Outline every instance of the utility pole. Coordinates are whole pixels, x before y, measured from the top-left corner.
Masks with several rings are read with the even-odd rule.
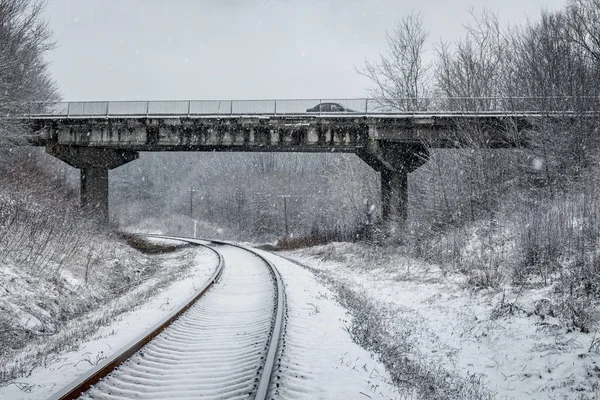
[[[284,210],[284,218],[285,228],[285,232],[286,238],[289,234],[288,220],[287,209],[287,198],[291,197],[291,195],[282,195],[278,196],[283,198]]]
[[[289,234],[288,224],[287,209],[287,196],[284,196],[283,198],[284,202],[284,206],[285,224],[285,230],[286,238]]]
[[[194,189],[193,186],[190,186],[190,197],[189,212],[190,218],[193,218],[193,196],[194,192],[196,192],[199,190]]]
[[[365,238],[368,240],[372,239],[373,227],[373,213],[375,209],[375,205],[374,204],[370,204],[368,199],[364,199],[364,205],[366,206],[366,210],[365,216],[366,214],[365,231]]]
[[[284,198],[283,199],[284,217],[285,231],[285,235],[289,237],[288,211],[287,213],[287,199],[292,197],[297,198],[305,198],[307,197],[314,198],[314,196],[299,195],[291,194],[293,195],[287,194],[285,195],[279,195],[278,197]],[[259,194],[261,193],[256,193]]]

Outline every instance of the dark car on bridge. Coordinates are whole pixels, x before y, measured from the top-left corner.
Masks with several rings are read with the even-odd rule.
[[[307,109],[306,112],[317,112],[315,113],[322,112],[331,112],[335,113],[340,112],[356,112],[356,111],[345,107],[340,104],[336,103],[320,103],[314,107]]]

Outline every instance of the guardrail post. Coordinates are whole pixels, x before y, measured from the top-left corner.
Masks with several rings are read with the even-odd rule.
[[[365,115],[369,114],[368,113],[368,98],[366,98],[365,101]]]
[[[320,99],[319,102],[319,115],[321,115],[321,109],[322,99]]]
[[[70,114],[71,102],[68,102],[67,105],[67,118],[71,117],[70,116]]]
[[[274,115],[278,114],[277,113],[277,100],[274,100]]]
[[[106,116],[108,119],[109,113],[109,103],[107,100],[106,105]]]
[[[146,101],[145,107],[145,111],[146,117],[147,119],[149,115],[149,101]]]
[[[187,116],[189,119],[190,115],[191,105],[191,101],[188,101]]]
[[[233,100],[230,100],[230,115],[233,115]]]

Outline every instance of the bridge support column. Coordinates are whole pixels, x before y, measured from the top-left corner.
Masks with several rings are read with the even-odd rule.
[[[408,194],[408,173],[412,172],[425,163],[428,157],[428,150],[421,144],[406,144],[380,140],[371,140],[368,146],[357,150],[357,155],[373,168],[381,174],[381,201],[382,207],[381,214],[384,222],[404,222],[407,216]]]
[[[407,170],[395,171],[388,169],[384,169],[380,171],[381,179],[381,189],[382,219],[385,221],[404,221],[407,216],[408,188],[407,189],[408,175]]]
[[[46,151],[50,154],[60,159],[70,165],[81,170],[80,189],[80,205],[83,211],[95,217],[104,223],[108,223],[109,209],[109,170],[125,164],[139,158],[139,153],[126,150],[119,150],[78,146],[68,146],[56,144],[47,146]]]
[[[108,178],[109,168],[99,168],[89,167],[80,169],[81,176],[80,179],[80,204],[83,211],[90,215],[95,215],[104,222],[108,222],[108,206],[109,182]]]

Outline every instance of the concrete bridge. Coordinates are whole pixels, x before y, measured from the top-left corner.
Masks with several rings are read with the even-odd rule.
[[[383,106],[371,99],[352,99],[348,100],[271,100],[249,101],[203,101],[79,102],[61,103],[36,107],[23,117],[31,133],[30,140],[31,145],[45,146],[47,152],[81,171],[81,207],[108,220],[108,171],[138,158],[139,151],[347,152],[354,153],[381,174],[382,216],[385,220],[406,218],[407,176],[428,160],[428,149],[478,145],[491,148],[512,147],[524,144],[520,132],[530,127],[530,119],[548,114],[536,111],[492,111],[479,111],[467,105],[483,99],[466,99],[453,107],[429,107],[432,111],[398,111],[395,107]]]

